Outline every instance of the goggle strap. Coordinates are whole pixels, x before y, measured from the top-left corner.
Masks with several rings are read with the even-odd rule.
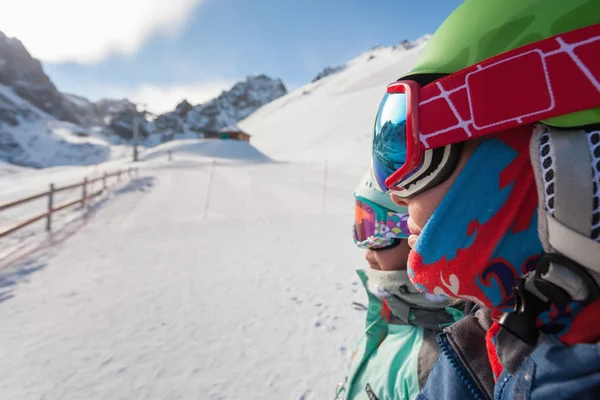
[[[600,52],[600,23],[539,41],[490,58],[439,80],[422,88],[419,94],[419,136],[422,148],[431,149],[546,119],[579,111],[600,107],[600,64],[597,59]]]

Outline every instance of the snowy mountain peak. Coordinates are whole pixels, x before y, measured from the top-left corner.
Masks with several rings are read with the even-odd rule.
[[[344,65],[336,66],[329,66],[320,71],[311,82],[313,83],[332,75],[342,72],[350,65],[357,63],[368,62],[374,59],[379,55],[392,51],[398,52],[399,51],[405,51],[420,47],[426,43],[432,35],[427,34],[413,41],[410,41],[406,39],[393,46],[386,46],[376,45],[370,50],[363,53],[354,59]]]
[[[230,90],[222,92],[219,96],[205,103],[193,106],[185,100],[178,105],[175,110],[161,115],[154,121],[154,131],[166,136],[181,133],[198,133],[217,130],[235,124],[248,116],[264,105],[286,94],[287,90],[281,79],[274,79],[262,74],[248,77],[244,80],[235,84]]]
[[[184,100],[179,103],[176,107],[174,112],[179,115],[179,116],[184,118],[186,117],[188,113],[193,107],[188,101],[184,99]]]

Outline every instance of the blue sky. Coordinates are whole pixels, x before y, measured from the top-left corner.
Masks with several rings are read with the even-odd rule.
[[[50,12],[54,21],[46,30],[32,24],[30,31],[18,21],[20,15],[0,17],[0,30],[8,26],[6,33],[20,38],[34,55],[42,59],[47,72],[60,90],[76,93],[94,99],[125,96],[148,103],[150,108],[159,111],[174,106],[180,97],[188,97],[194,102],[203,101],[248,75],[261,73],[281,78],[290,90],[307,83],[325,66],[342,64],[376,45],[392,45],[406,38],[412,40],[433,31],[461,1],[457,0],[130,0],[111,0],[84,2],[72,0],[55,0],[52,7],[40,13],[47,17]],[[31,19],[28,6],[23,4],[23,17]],[[97,8],[78,7],[77,3],[97,4]],[[65,28],[57,33],[57,25]],[[25,3],[36,0],[21,0]]]

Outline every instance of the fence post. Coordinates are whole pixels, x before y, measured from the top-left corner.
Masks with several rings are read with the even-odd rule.
[[[208,213],[210,200],[211,196],[212,184],[214,173],[216,162],[217,161],[213,160],[211,166],[211,168],[209,180],[207,191],[207,195],[205,205],[204,215],[204,219],[206,219]]]
[[[323,187],[322,206],[322,211],[323,215],[325,213],[326,201],[327,177],[328,179],[328,159],[325,159],[324,177],[323,180]]]
[[[107,187],[107,174],[108,173],[104,172],[103,177],[103,191],[106,191]]]
[[[84,177],[84,178],[82,186],[82,208],[86,206],[87,198],[87,185],[88,181],[87,177]]]
[[[53,202],[53,198],[55,187],[56,186],[52,183],[51,182],[48,198],[48,212],[46,224],[46,232],[50,232],[52,228],[52,220]]]
[[[168,160],[171,161],[172,161],[172,151],[170,148],[168,151]]]

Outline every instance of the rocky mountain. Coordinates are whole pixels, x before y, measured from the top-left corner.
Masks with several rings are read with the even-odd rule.
[[[217,130],[235,124],[245,118],[264,105],[286,94],[287,90],[281,79],[275,79],[262,75],[248,76],[244,81],[237,83],[228,91],[224,91],[217,97],[203,104],[193,106],[185,100],[178,104],[174,111],[163,114],[157,117],[153,125],[153,131],[165,135],[170,135],[178,133],[199,133]]]
[[[118,114],[129,113],[132,115],[137,112],[135,104],[126,99],[103,99],[97,102],[93,102],[83,97],[72,94],[63,94],[67,101],[71,103],[76,112],[79,124],[85,127],[100,126],[108,125],[112,122],[112,117]]]
[[[280,80],[261,75],[249,77],[214,99],[203,104],[193,105],[184,100],[171,112],[152,118],[137,111],[136,105],[126,99],[117,100],[106,99],[95,102],[74,94],[61,93],[46,74],[40,61],[32,57],[23,44],[17,38],[9,38],[0,31],[0,160],[26,166],[41,167],[60,165],[87,164],[101,162],[113,157],[118,144],[126,144],[133,136],[133,120],[138,119],[141,138],[148,146],[174,138],[179,134],[194,133],[199,136],[206,131],[216,130],[237,123],[267,103],[287,93],[286,88]]]
[[[123,139],[132,139],[133,135],[133,122],[136,117],[140,123],[140,132],[142,137],[148,137],[150,130],[146,127],[151,124],[142,113],[137,110],[136,104],[126,99],[114,100],[116,99],[103,99],[94,103],[83,97],[71,94],[64,95],[76,108],[80,126],[81,125],[88,128],[93,127],[103,127],[106,131],[116,135]]]
[[[0,84],[10,87],[17,95],[29,102],[39,109],[59,120],[77,123],[78,117],[73,105],[62,95],[44,72],[40,61],[33,58],[22,43],[17,38],[9,38],[0,31]],[[8,123],[15,122],[9,115],[4,115]]]
[[[110,128],[113,119],[118,118],[132,117],[136,111],[135,105],[127,100],[104,100],[94,103],[77,95],[61,93],[45,73],[40,61],[32,57],[23,44],[17,38],[9,38],[0,31],[0,84],[10,88],[15,94],[46,114],[60,121],[70,122],[86,128],[97,126]],[[4,106],[0,110],[0,121],[13,126],[17,124],[18,116],[24,117],[30,109],[16,106],[8,107],[10,101],[4,96],[3,101]],[[37,117],[30,113],[28,119]]]
[[[22,43],[17,38],[10,38],[0,32],[0,161],[5,161],[15,164],[39,168],[60,165],[76,165],[98,163],[124,154],[124,147],[117,144],[126,142],[121,138],[131,137],[133,115],[141,116],[136,110],[136,105],[126,100],[104,100],[94,103],[80,96],[61,93],[46,74],[39,60],[33,58]],[[142,123],[142,134],[147,133],[146,123]]]

